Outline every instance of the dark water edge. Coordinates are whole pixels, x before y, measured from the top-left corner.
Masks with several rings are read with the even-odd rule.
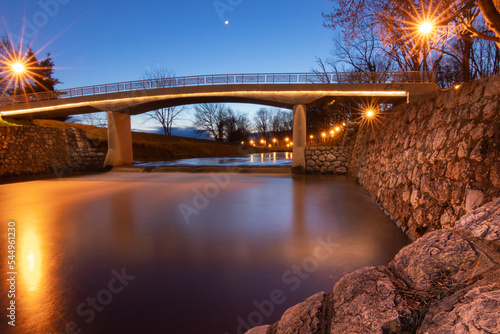
[[[329,291],[343,275],[361,267],[387,264],[409,240],[358,185],[344,177],[318,176],[216,174],[133,174],[109,173],[56,180],[42,180],[0,186],[0,216],[2,245],[7,245],[7,223],[15,220],[17,253],[17,326],[13,332],[2,320],[0,332],[25,333],[72,333],[68,329],[81,329],[83,333],[237,333],[248,326],[275,322],[286,309],[319,291]],[[6,274],[7,252],[4,248],[0,252],[1,270]],[[2,309],[6,308],[8,285],[2,281]]]

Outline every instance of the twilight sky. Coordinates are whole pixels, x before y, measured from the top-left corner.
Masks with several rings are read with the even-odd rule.
[[[145,70],[160,67],[170,68],[179,76],[200,74],[308,72],[314,64],[315,56],[327,57],[330,49],[332,32],[322,26],[321,11],[328,11],[332,4],[325,0],[192,0],[188,1],[148,0],[141,1],[119,0],[21,0],[0,2],[0,35],[8,34],[15,37],[21,35],[24,16],[25,44],[31,44],[33,49],[51,52],[56,66],[55,76],[63,82],[57,89],[141,79]],[[248,111],[248,106],[241,106],[242,110]]]

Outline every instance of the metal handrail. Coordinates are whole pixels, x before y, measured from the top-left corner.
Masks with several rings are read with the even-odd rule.
[[[205,75],[141,80],[82,87],[65,89],[54,91],[12,96],[6,96],[0,97],[0,105],[8,105],[27,102],[34,102],[48,100],[97,95],[120,92],[165,88],[196,86],[250,84],[329,84],[352,83],[428,83],[435,82],[435,72],[331,72],[329,73],[283,73],[235,74]]]

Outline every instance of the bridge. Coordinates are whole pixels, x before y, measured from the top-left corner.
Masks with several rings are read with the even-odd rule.
[[[89,86],[23,95],[0,97],[0,116],[15,118],[49,118],[96,112],[108,112],[108,151],[105,164],[115,166],[133,162],[130,116],[167,107],[203,103],[250,103],[293,109],[293,167],[298,169],[305,168],[306,118],[306,108],[325,102],[345,102],[352,101],[358,103],[376,101],[380,104],[385,103],[402,103],[434,95],[439,90],[433,72],[338,72],[336,73],[281,73],[207,75],[144,80]]]

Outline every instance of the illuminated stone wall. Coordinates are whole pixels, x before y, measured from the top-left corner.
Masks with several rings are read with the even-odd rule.
[[[418,101],[396,107],[372,127],[366,125],[360,130],[353,152],[348,174],[356,179],[402,227],[410,237],[417,238],[430,231],[454,227],[455,222],[467,213],[500,196],[500,74],[487,78],[477,80],[460,88],[442,92],[437,98]]]
[[[306,157],[306,173],[311,174],[346,174],[349,168],[349,164],[351,159],[352,147],[306,147],[305,151]]]
[[[83,130],[71,128],[62,129],[31,126],[14,127],[2,126],[0,130],[0,177],[33,175],[54,173],[57,177],[72,172],[86,172],[102,170],[106,153],[106,148],[97,149],[92,147]]]

